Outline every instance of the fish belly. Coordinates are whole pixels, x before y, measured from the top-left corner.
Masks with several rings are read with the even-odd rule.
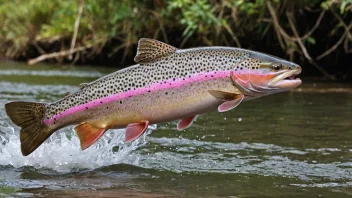
[[[123,99],[119,99],[90,110],[87,114],[93,114],[85,121],[94,126],[104,128],[123,128],[132,123],[147,121],[152,124],[167,122],[212,111],[216,111],[218,107],[223,101],[217,99],[210,94],[209,94],[208,90],[216,90],[234,93],[239,91],[232,85],[230,79],[217,79],[208,81],[191,83],[181,87],[165,89],[148,92]]]

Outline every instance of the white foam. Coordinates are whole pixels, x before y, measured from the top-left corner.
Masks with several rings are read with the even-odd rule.
[[[137,165],[138,161],[138,155],[130,155],[131,151],[136,149],[145,143],[145,137],[153,131],[156,127],[155,125],[150,126],[145,134],[132,143],[124,144],[123,142],[125,129],[113,130],[109,130],[103,137],[90,147],[83,151],[80,148],[80,143],[78,138],[72,128],[67,128],[55,133],[35,151],[27,157],[22,156],[20,148],[19,132],[12,127],[5,120],[0,120],[0,138],[1,142],[0,151],[0,165],[10,165],[16,168],[27,166],[32,166],[36,168],[46,168],[61,172],[68,172],[81,169],[93,169],[114,164],[125,163]]]

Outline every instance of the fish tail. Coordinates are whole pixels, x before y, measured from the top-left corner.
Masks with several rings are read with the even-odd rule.
[[[22,102],[11,102],[6,104],[5,105],[5,109],[7,114],[12,121],[12,122],[21,127],[20,133],[21,149],[23,155],[26,156],[33,152],[36,149],[55,131],[46,125],[45,125],[43,121],[46,110],[46,106],[44,103]]]

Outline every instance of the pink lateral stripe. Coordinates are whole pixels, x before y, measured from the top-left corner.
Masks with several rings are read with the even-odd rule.
[[[55,115],[48,119],[42,121],[47,125],[54,123],[54,118],[58,120],[69,115],[82,111],[86,109],[86,107],[91,108],[98,106],[102,104],[113,102],[119,100],[133,96],[141,95],[146,93],[149,91],[157,91],[164,90],[172,88],[178,88],[186,85],[191,83],[217,79],[221,78],[225,78],[230,76],[230,71],[213,71],[215,72],[201,73],[194,74],[189,77],[175,79],[175,80],[171,79],[164,81],[154,83],[146,87],[137,88],[137,89],[115,94],[102,98],[91,101],[87,103],[76,106],[68,109],[60,113]]]

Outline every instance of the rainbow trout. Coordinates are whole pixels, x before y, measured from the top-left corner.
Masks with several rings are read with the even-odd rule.
[[[82,84],[80,91],[66,96],[60,100],[52,103],[12,102],[5,105],[5,110],[12,122],[21,127],[20,136],[22,154],[26,156],[30,154],[46,140],[53,132],[70,125],[77,125],[74,129],[79,137],[82,149],[86,149],[99,139],[108,129],[126,128],[125,142],[132,142],[145,132],[149,124],[154,124],[178,120],[177,129],[182,130],[190,126],[199,114],[214,111],[225,112],[233,109],[243,101],[248,100],[262,96],[289,90],[300,85],[302,80],[294,77],[301,72],[301,67],[293,63],[262,53],[238,48],[224,47],[204,47],[189,49],[179,49],[156,40],[142,38],[138,44],[137,54],[134,60],[137,64],[110,74],[90,83]]]

